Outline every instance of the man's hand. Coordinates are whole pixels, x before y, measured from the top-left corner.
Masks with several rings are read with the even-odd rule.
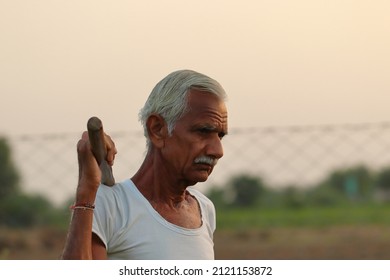
[[[82,135],[82,136],[77,145],[78,160],[79,168],[79,179],[77,191],[76,200],[85,200],[82,202],[87,202],[92,203],[95,199],[96,193],[101,181],[102,174],[97,161],[91,149],[91,145],[89,139],[88,133],[86,130]],[[117,150],[114,143],[111,138],[106,134],[104,134],[104,142],[106,150],[106,160],[109,165],[112,166],[114,162],[115,157]]]

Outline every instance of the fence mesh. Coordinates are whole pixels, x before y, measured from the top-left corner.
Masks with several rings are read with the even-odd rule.
[[[229,135],[223,140],[225,155],[219,162],[212,175],[207,182],[200,184],[196,187],[206,190],[212,186],[223,186],[232,176],[244,173],[259,176],[269,185],[275,188],[291,185],[302,187],[309,187],[320,180],[334,170],[359,165],[363,165],[370,169],[376,170],[390,165],[390,122],[378,123],[337,125],[275,127],[247,128],[234,128],[229,131]],[[43,194],[59,205],[68,200],[74,195],[78,173],[76,147],[80,134],[52,134],[48,135],[27,135],[10,137],[15,162],[22,176],[22,185],[25,192]],[[145,150],[145,140],[141,131],[110,132],[116,144],[118,151],[114,167],[114,175],[117,181],[128,178],[136,172],[143,159]]]

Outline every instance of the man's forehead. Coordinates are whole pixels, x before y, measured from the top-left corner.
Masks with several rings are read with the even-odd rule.
[[[188,95],[188,106],[190,110],[192,109],[196,109],[204,111],[211,110],[216,110],[221,112],[222,114],[227,115],[227,111],[226,106],[224,100],[223,100],[215,94],[209,92],[197,90],[195,89],[191,89]]]
[[[211,129],[224,131],[227,134],[227,123],[228,115],[226,107],[225,102],[217,96],[211,93],[203,92],[193,92],[189,94],[187,116],[183,116],[183,120],[185,119],[189,120],[194,125],[207,126]]]

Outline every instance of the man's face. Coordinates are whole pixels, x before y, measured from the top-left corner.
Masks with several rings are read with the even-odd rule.
[[[188,96],[188,103],[189,111],[180,119],[176,123],[175,128],[171,136],[166,139],[165,145],[162,151],[164,155],[166,162],[175,174],[179,176],[179,180],[183,180],[188,185],[193,185],[199,182],[206,181],[212,171],[214,166],[223,155],[223,149],[221,141],[223,136],[227,134],[227,110],[224,102],[212,94],[192,89]]]

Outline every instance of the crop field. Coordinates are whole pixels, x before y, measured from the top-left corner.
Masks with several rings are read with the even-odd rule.
[[[214,237],[216,259],[267,259],[272,260],[289,259],[293,260],[312,259],[318,259],[385,260],[390,259],[390,206],[383,206],[300,209],[290,210],[279,209],[219,211],[218,218],[218,228]],[[47,228],[14,229],[0,228],[0,259],[41,259],[45,260],[58,259],[64,244],[66,230],[46,227]]]
[[[241,231],[223,230],[216,233],[215,240],[216,259],[253,259],[284,260],[288,259],[295,260],[342,260],[346,259],[355,260],[386,260],[390,259],[390,227],[372,226],[336,226],[328,228],[311,228],[299,227]]]

